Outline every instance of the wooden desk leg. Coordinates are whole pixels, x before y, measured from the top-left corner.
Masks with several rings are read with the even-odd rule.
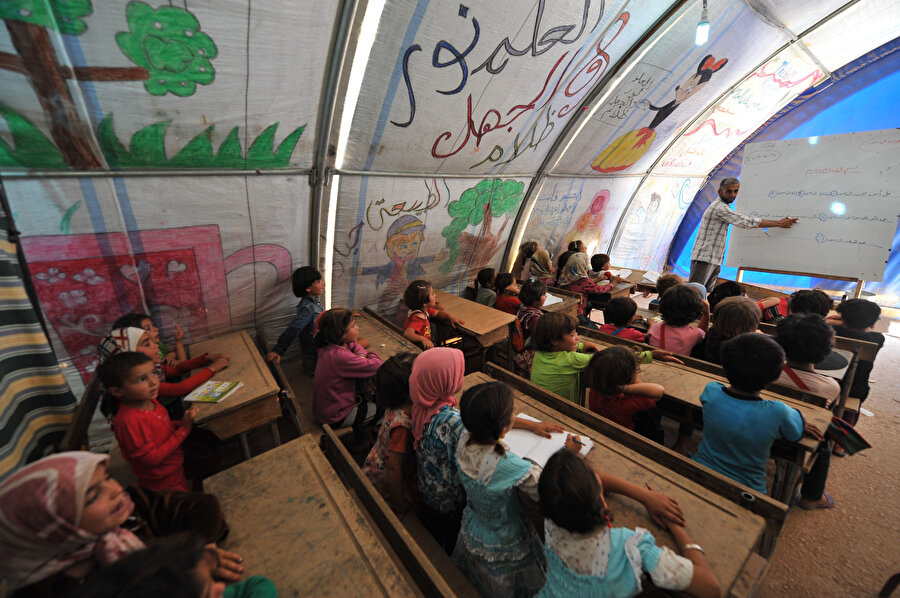
[[[776,460],[776,466],[771,497],[787,505],[789,505],[793,497],[792,493],[800,475],[801,468],[795,463],[780,460]]]
[[[251,455],[247,438],[246,433],[240,433],[239,438],[242,450],[243,455],[246,460],[251,460]]]
[[[280,436],[277,425],[276,421],[270,422],[270,427],[272,434],[274,440],[275,446],[280,446],[281,442],[280,441]]]

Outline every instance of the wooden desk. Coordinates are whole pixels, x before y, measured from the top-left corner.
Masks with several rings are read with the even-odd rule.
[[[224,440],[239,435],[245,459],[251,457],[245,433],[264,424],[271,424],[273,435],[278,445],[279,439],[275,421],[282,413],[277,399],[279,388],[266,363],[247,332],[242,330],[190,345],[190,353],[197,356],[206,353],[227,353],[231,359],[229,367],[213,375],[215,379],[242,382],[244,386],[219,404],[197,403],[200,411],[194,423],[213,432],[218,438]]]
[[[623,269],[627,269],[631,270],[631,274],[623,279],[635,285],[639,291],[651,293],[656,293],[657,291],[655,283],[647,283],[643,278],[647,271],[638,269],[614,267],[611,269],[618,271]]]
[[[472,339],[479,345],[481,353],[482,370],[486,361],[486,352],[488,348],[500,342],[506,342],[509,358],[512,359],[512,348],[510,340],[510,325],[514,323],[516,319],[514,315],[435,289],[437,299],[449,314],[466,322],[457,328],[463,335]]]
[[[766,527],[763,518],[709,490],[691,479],[673,471],[583,423],[567,417],[549,405],[517,388],[513,388],[516,404],[514,413],[524,413],[543,421],[555,421],[569,431],[589,437],[594,441],[594,447],[586,458],[594,468],[616,475],[641,486],[647,485],[676,499],[685,516],[690,534],[695,541],[704,547],[711,565],[727,594],[737,584],[746,583],[755,573],[754,586],[760,574],[757,568],[761,559],[754,551]],[[606,499],[615,516],[615,525],[633,528],[639,526],[651,530],[659,545],[668,546],[677,552],[677,547],[668,532],[660,528],[650,519],[643,506],[629,498],[618,495],[608,495]],[[477,372],[464,377],[463,391],[476,384],[494,380],[486,374]]]
[[[581,301],[581,296],[580,294],[555,288],[547,290],[548,301],[551,296],[561,300],[551,305],[545,305],[540,308],[544,313],[561,313],[570,315],[577,318],[578,312],[578,306]]]
[[[419,595],[407,573],[372,528],[318,447],[317,438],[308,434],[213,476],[205,481],[206,489],[218,498],[230,526],[230,532],[222,547],[242,555],[247,573],[267,576],[274,582],[281,596],[412,596]]]
[[[360,330],[359,337],[366,339],[369,343],[369,349],[377,354],[384,361],[397,354],[407,352],[418,354],[422,351],[416,344],[408,340],[389,323],[374,312],[366,308],[359,315],[357,322]]]

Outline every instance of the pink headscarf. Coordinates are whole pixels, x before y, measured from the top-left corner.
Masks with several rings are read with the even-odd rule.
[[[129,553],[144,547],[143,542],[128,530],[117,528],[98,536],[77,527],[82,517],[86,494],[92,477],[97,467],[108,461],[108,455],[85,452],[63,452],[27,465],[0,484],[0,555],[0,578],[6,579],[14,589],[41,581],[93,555],[102,564],[109,564]]]
[[[463,352],[454,348],[440,347],[424,351],[414,360],[410,382],[410,393],[412,401],[412,429],[415,449],[424,435],[425,427],[433,416],[445,405],[456,406],[456,400],[452,395],[462,387],[465,365]]]

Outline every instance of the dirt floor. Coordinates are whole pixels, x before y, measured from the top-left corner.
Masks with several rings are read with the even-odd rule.
[[[757,598],[852,597],[875,597],[887,579],[900,570],[900,437],[897,433],[900,425],[900,335],[888,334],[885,347],[879,352],[871,378],[871,392],[863,407],[873,415],[862,415],[857,428],[873,447],[850,457],[832,459],[826,491],[835,498],[836,509],[809,511],[795,508],[791,511],[779,539],[761,588],[757,594]]]

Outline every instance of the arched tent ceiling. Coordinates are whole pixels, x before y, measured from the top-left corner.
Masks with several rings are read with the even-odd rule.
[[[480,266],[508,264],[523,237],[555,250],[576,235],[624,265],[659,268],[685,210],[714,165],[779,109],[843,64],[898,36],[898,8],[886,0],[709,1],[711,37],[702,47],[693,43],[702,1],[590,0],[458,2],[415,0],[287,2],[283,0],[177,0],[170,3],[111,0],[105,3],[13,0],[0,7],[5,29],[0,30],[0,172],[57,350],[88,372],[94,343],[117,313],[149,308],[167,329],[173,320],[186,321],[194,339],[256,322],[271,334],[283,327],[293,308],[287,278],[292,268],[312,262],[325,269],[332,303],[390,308],[409,279],[426,276],[439,287],[458,291]]]

